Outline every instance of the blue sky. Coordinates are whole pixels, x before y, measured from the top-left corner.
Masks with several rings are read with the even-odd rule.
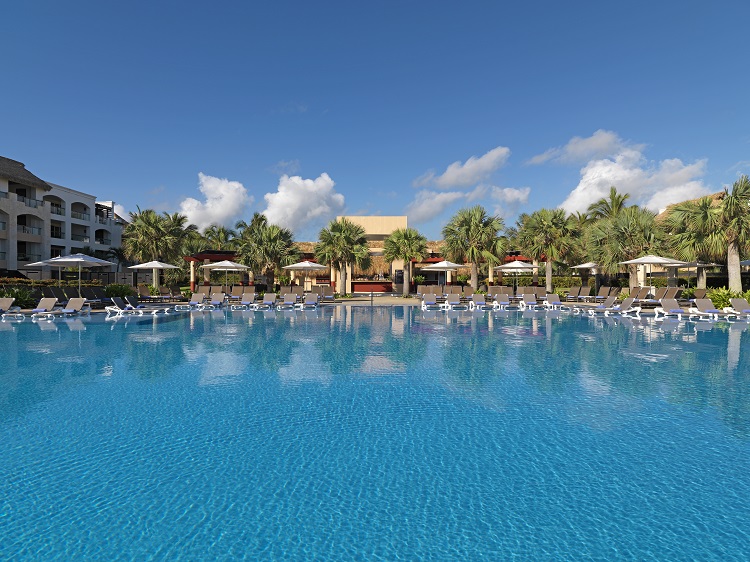
[[[580,211],[614,185],[654,211],[672,202],[718,190],[750,170],[747,24],[750,8],[747,2],[377,2],[128,2],[8,2],[4,7],[1,155],[19,160],[41,178],[118,202],[127,211],[143,208],[185,212],[196,224],[232,223],[257,211],[294,230],[298,240],[315,240],[318,230],[338,214],[409,214],[409,224],[435,240],[442,226],[458,208],[480,203],[512,224],[519,213],[553,206]]]

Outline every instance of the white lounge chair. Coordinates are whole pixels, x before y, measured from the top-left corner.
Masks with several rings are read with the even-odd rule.
[[[297,295],[292,292],[288,292],[283,295],[283,300],[276,305],[276,310],[289,310],[294,309],[297,302]]]
[[[46,314],[52,311],[55,307],[58,299],[55,297],[46,297],[41,299],[35,308],[31,311],[32,313],[31,318],[32,320],[39,316]]]
[[[225,301],[225,293],[221,292],[217,292],[212,294],[209,302],[199,305],[198,308],[200,310],[214,310],[223,306]]]
[[[318,304],[318,296],[312,293],[309,293],[305,295],[303,300],[294,306],[300,310],[313,309],[317,308]]]
[[[684,310],[680,306],[676,299],[662,298],[660,301],[660,306],[654,308],[655,317],[654,321],[662,321],[669,316],[677,316],[678,322],[682,320],[682,315],[684,314]]]
[[[441,308],[437,301],[437,296],[433,293],[424,293],[421,304],[421,308],[423,311],[430,310],[437,310]]]
[[[204,293],[200,292],[196,292],[192,294],[192,295],[188,303],[180,303],[175,305],[175,311],[186,311],[195,310],[202,306],[204,301],[205,297]]]
[[[239,303],[233,304],[231,306],[231,310],[247,310],[255,304],[255,292],[245,292],[241,297]]]
[[[524,293],[519,303],[520,310],[526,310],[528,309],[533,310],[537,310],[537,299],[535,293]]]
[[[494,311],[503,310],[507,310],[512,304],[510,300],[510,296],[506,292],[501,294],[496,294],[493,302],[492,307]]]
[[[18,306],[13,306],[13,303],[16,299],[12,297],[4,297],[0,299],[0,319],[5,320],[6,318],[18,320],[22,320],[26,317],[21,313],[21,308]]]
[[[731,306],[724,308],[724,312],[736,315],[739,319],[744,317],[745,320],[750,320],[750,303],[744,298],[730,298],[730,302]]]
[[[486,300],[486,296],[483,294],[478,294],[474,293],[469,297],[468,304],[470,310],[479,310],[483,311],[487,309],[488,304]]]
[[[547,310],[565,310],[569,312],[570,308],[562,302],[558,294],[554,293],[549,293],[551,294],[547,294],[546,299],[542,304]]]
[[[440,306],[441,309],[446,310],[464,310],[468,309],[468,305],[461,302],[460,297],[460,293],[452,292],[446,295],[445,300]]]
[[[721,317],[728,318],[737,315],[729,313],[725,313],[721,310],[717,309],[711,299],[705,298],[703,299],[696,299],[694,305],[689,308],[689,319],[696,318],[706,318],[709,320],[717,320]]]
[[[635,317],[640,318],[641,307],[634,305],[634,298],[628,297],[622,301],[622,303],[613,305],[603,313],[607,316],[614,314],[618,314],[622,316],[628,316],[633,313]]]
[[[252,305],[253,310],[264,310],[262,309],[270,310],[276,308],[277,296],[274,292],[266,292],[261,302]]]
[[[599,313],[604,313],[611,309],[615,303],[617,299],[615,296],[607,296],[603,303],[585,309],[589,315],[593,316]]]

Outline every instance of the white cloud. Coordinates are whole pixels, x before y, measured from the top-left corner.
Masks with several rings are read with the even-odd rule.
[[[264,198],[268,207],[264,212],[270,223],[291,229],[298,236],[304,233],[314,234],[317,239],[317,230],[324,227],[326,223],[342,213],[345,207],[345,197],[334,190],[335,183],[326,173],[322,173],[316,180],[304,179],[299,176],[281,176],[276,192],[265,194]]]
[[[585,211],[589,205],[602,198],[607,198],[611,186],[617,187],[618,192],[630,194],[629,203],[643,205],[652,210],[658,212],[670,204],[699,197],[710,192],[700,179],[705,174],[706,160],[699,160],[691,164],[684,164],[680,159],[669,159],[658,162],[648,161],[643,154],[640,146],[622,147],[614,157],[591,160],[581,170],[581,178],[579,183],[560,206],[568,212]]]
[[[527,187],[519,188],[504,188],[491,186],[489,193],[489,197],[494,203],[493,209],[491,210],[492,214],[497,215],[505,219],[513,218],[518,212],[520,207],[527,204],[531,188]]]
[[[248,194],[244,186],[239,182],[214,177],[199,173],[199,189],[205,197],[205,203],[192,198],[184,199],[180,204],[180,212],[186,215],[190,223],[196,224],[201,231],[213,223],[230,226],[245,213],[246,208],[253,202],[254,198]]]
[[[462,200],[466,198],[466,193],[462,192],[439,192],[428,190],[421,190],[416,195],[413,201],[408,204],[405,211],[409,221],[419,225],[427,222],[439,215],[448,207],[457,201]]]
[[[480,157],[472,156],[463,163],[457,161],[449,165],[443,174],[436,176],[433,171],[428,172],[414,180],[413,185],[417,187],[433,186],[439,189],[448,189],[472,186],[486,179],[496,170],[503,166],[508,160],[510,153],[510,148],[499,146],[489,151]]]
[[[274,165],[271,169],[275,174],[280,175],[286,174],[287,175],[291,175],[299,172],[301,167],[299,159],[293,159],[291,160],[281,160]]]
[[[628,145],[615,132],[599,129],[589,137],[573,137],[565,146],[547,149],[544,153],[535,156],[528,160],[527,164],[535,165],[551,161],[555,161],[563,163],[583,163],[590,160],[614,155]],[[643,146],[632,146],[638,150],[643,150]]]

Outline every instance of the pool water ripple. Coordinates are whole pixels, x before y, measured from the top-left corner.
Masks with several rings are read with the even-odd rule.
[[[153,559],[384,560],[567,559],[740,560],[750,558],[750,361],[739,342],[749,334],[718,324],[705,331],[685,322],[668,332],[653,324],[614,323],[577,317],[421,313],[411,308],[337,308],[302,314],[189,314],[169,319],[85,320],[85,331],[41,329],[28,321],[0,333],[0,347],[7,364],[0,377],[0,556],[4,559]]]

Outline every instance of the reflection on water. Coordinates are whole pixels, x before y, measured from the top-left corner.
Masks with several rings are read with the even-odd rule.
[[[653,399],[699,411],[713,411],[733,432],[746,437],[750,431],[750,389],[746,323],[678,322],[670,317],[657,323],[648,318],[591,317],[536,311],[516,312],[424,311],[414,308],[358,307],[337,306],[305,311],[215,312],[156,317],[79,318],[47,322],[1,323],[0,332],[3,372],[0,384],[0,416],[5,419],[20,415],[34,405],[80,385],[120,376],[133,376],[148,382],[171,377],[194,376],[196,385],[205,387],[235,385],[250,377],[272,374],[282,386],[313,384],[328,387],[341,377],[398,384],[405,377],[441,387],[444,391],[484,408],[503,412],[515,392],[532,392],[537,400],[547,399],[558,405],[560,415],[592,427],[608,428]]]

